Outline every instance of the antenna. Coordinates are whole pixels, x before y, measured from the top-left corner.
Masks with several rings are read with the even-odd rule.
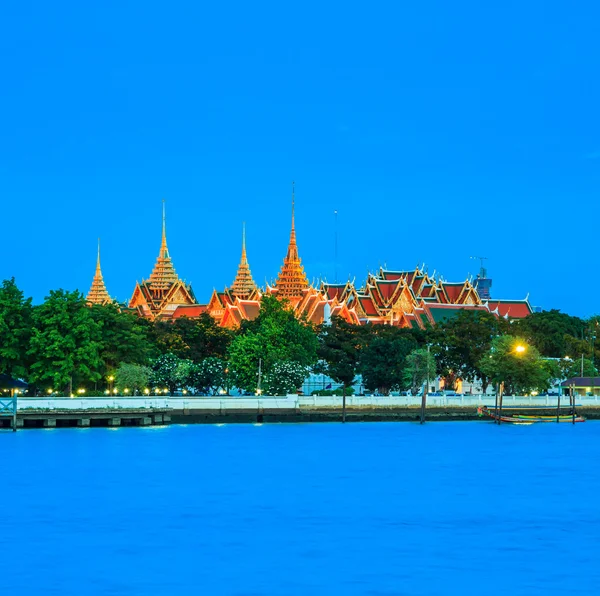
[[[478,277],[483,278],[487,278],[487,271],[485,267],[484,261],[485,261],[489,258],[482,256],[472,256],[469,258],[474,259],[476,259],[480,261],[480,271],[478,275]]]

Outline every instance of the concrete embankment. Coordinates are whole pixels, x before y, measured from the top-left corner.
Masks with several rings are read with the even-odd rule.
[[[300,397],[291,395],[286,397],[171,397],[143,397],[21,398],[18,401],[17,428],[44,427],[144,426],[168,424],[281,423],[340,422],[342,415],[341,398]],[[347,423],[362,422],[396,421],[417,422],[420,416],[420,398],[402,397],[391,398],[371,397],[354,397],[347,400],[346,419]],[[431,399],[426,410],[426,421],[491,421],[488,417],[479,417],[477,413],[478,404],[493,408],[494,398],[469,397],[451,400],[445,398]],[[552,416],[556,414],[556,398],[521,398],[508,399],[503,412],[535,414]],[[576,412],[591,420],[600,418],[600,404],[593,398],[579,398]],[[0,418],[0,427],[10,427],[11,418]],[[568,400],[561,400],[562,413],[567,414]]]

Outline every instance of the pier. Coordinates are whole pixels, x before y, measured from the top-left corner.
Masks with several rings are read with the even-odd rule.
[[[94,427],[146,426],[171,424],[171,410],[167,408],[157,408],[113,409],[99,408],[97,409],[51,409],[23,410],[17,411],[16,416],[10,419],[6,417],[0,418],[0,428],[8,428],[12,426],[13,430],[28,428],[53,428],[76,427],[83,428]]]

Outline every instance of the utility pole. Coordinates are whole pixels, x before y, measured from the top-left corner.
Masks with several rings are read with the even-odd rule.
[[[262,370],[262,360],[260,357],[259,359],[258,376],[257,391],[257,395],[261,395],[262,390],[261,390]]]

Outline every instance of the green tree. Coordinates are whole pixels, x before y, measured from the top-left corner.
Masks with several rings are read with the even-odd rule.
[[[578,317],[562,313],[558,310],[550,310],[532,314],[524,318],[513,322],[513,331],[520,335],[537,349],[542,356],[560,358],[570,355],[574,357],[582,353],[588,354],[590,344],[586,344],[586,351],[582,352],[578,350],[576,353],[572,352],[574,340],[575,342],[584,340],[587,328],[586,322]]]
[[[365,387],[371,391],[379,390],[383,395],[388,395],[390,391],[401,388],[404,383],[404,370],[407,356],[417,347],[417,342],[407,330],[387,325],[366,325],[362,332],[362,349],[360,355],[359,369],[362,374]]]
[[[535,347],[526,343],[523,339],[508,335],[495,338],[488,354],[483,357],[480,366],[485,375],[495,384],[504,383],[506,393],[528,393],[533,390],[544,390],[548,388],[552,373],[544,363]]]
[[[191,319],[186,317],[178,318],[172,321],[157,321],[154,325],[154,333],[156,344],[162,353],[173,353],[181,358],[190,359],[197,363],[208,357],[225,358],[228,347],[234,336],[229,329],[221,328],[208,313],[203,313],[196,319]]]
[[[576,377],[595,377],[598,373],[597,369],[589,358],[583,358],[583,376],[582,373],[582,359],[577,359],[567,358],[560,360],[560,378],[564,379]]]
[[[200,392],[206,394],[216,395],[221,388],[225,386],[226,382],[226,362],[220,358],[214,357],[209,357],[204,359],[199,363],[193,365],[188,382],[189,386],[193,387],[196,392]]]
[[[51,292],[44,302],[33,309],[33,329],[28,354],[31,358],[30,380],[37,384],[50,385],[61,390],[67,389],[69,395],[73,393],[73,383],[90,384],[99,380],[102,363],[100,356],[100,326],[94,320],[82,294],[76,291],[71,292],[60,289]]]
[[[435,357],[426,348],[420,348],[412,351],[406,358],[406,365],[404,371],[404,381],[406,385],[410,387],[412,394],[417,394],[423,384],[429,379],[435,379],[437,373]]]
[[[0,287],[0,374],[7,374],[16,377],[22,377],[26,375],[27,361],[27,354],[31,333],[32,313],[31,298],[25,299],[23,293],[17,286],[13,277],[12,279],[3,281]]]
[[[507,321],[484,311],[477,311],[461,310],[455,317],[440,323],[430,332],[431,347],[437,361],[440,373],[446,380],[446,386],[453,387],[457,378],[472,382],[477,378],[482,382],[482,390],[484,394],[490,381],[480,366],[482,359],[489,351],[494,338],[507,332],[509,325]]]
[[[152,373],[150,379],[150,383],[155,387],[159,388],[166,387],[171,395],[181,386],[182,378],[182,372],[181,368],[182,360],[170,352],[160,356],[156,359],[152,361],[151,365]]]
[[[301,387],[308,374],[307,368],[299,363],[291,361],[283,361],[275,363],[268,373],[265,374],[264,383],[264,390],[267,395],[275,395],[279,396],[291,394],[296,394],[297,389]]]
[[[143,365],[126,363],[121,363],[115,373],[115,385],[121,394],[125,393],[126,389],[133,394],[143,394],[144,390],[149,387],[152,370],[148,367]]]
[[[360,326],[347,323],[343,318],[333,316],[330,325],[324,325],[319,336],[319,347],[318,354],[321,360],[321,370],[338,383],[342,384],[344,399],[347,390],[354,382],[357,372],[363,340],[363,330]]]
[[[100,328],[100,356],[104,366],[101,372],[104,377],[113,373],[121,363],[146,365],[152,356],[157,356],[150,339],[149,329],[144,320],[129,311],[121,311],[115,303],[105,305],[93,305],[90,309],[91,316]]]
[[[287,301],[278,299],[274,296],[263,296],[259,315],[254,321],[245,321],[229,347],[228,356],[230,375],[235,386],[245,391],[254,392],[257,388],[259,361],[264,375],[268,375],[276,363],[281,361],[294,362],[305,367],[310,367],[316,362],[318,341],[313,327],[305,321],[296,318],[292,309]]]

